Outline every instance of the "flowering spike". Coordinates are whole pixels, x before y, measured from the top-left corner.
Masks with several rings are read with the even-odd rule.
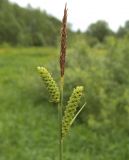
[[[74,88],[73,92],[70,98],[66,107],[66,108],[62,122],[62,137],[63,139],[68,132],[70,128],[72,119],[74,118],[76,110],[80,101],[82,94],[83,94],[83,90],[84,90],[83,86],[76,86],[78,87]]]
[[[49,93],[51,101],[52,102],[58,103],[60,100],[60,95],[59,88],[58,88],[56,83],[53,79],[51,75],[46,68],[42,67],[37,67],[38,71],[39,72],[41,77],[44,82],[47,89]]]
[[[67,11],[66,6],[65,4],[64,14],[62,22],[61,35],[61,43],[60,58],[60,62],[61,76],[62,78],[64,75],[65,62],[66,50],[66,46],[67,32]]]

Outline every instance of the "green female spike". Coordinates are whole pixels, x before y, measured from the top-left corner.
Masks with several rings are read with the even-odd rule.
[[[66,108],[62,122],[62,138],[64,138],[66,134],[67,134],[70,128],[72,119],[74,118],[75,114],[77,108],[83,93],[83,89],[84,90],[83,86],[77,86],[73,91],[73,92],[70,98],[66,107]]]
[[[50,96],[50,100],[51,102],[58,103],[60,100],[60,95],[59,88],[58,88],[56,83],[53,79],[51,75],[46,68],[42,67],[37,67],[38,71],[39,72],[42,79],[45,84],[46,87],[48,91]]]

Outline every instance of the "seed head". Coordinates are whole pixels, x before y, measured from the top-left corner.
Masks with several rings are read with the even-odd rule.
[[[56,83],[53,79],[51,75],[46,68],[42,67],[37,67],[38,72],[39,72],[42,79],[45,84],[46,87],[49,93],[50,97],[50,101],[53,102],[58,103],[60,100],[60,95],[59,88],[58,88]]]
[[[62,137],[63,139],[68,132],[70,128],[71,122],[74,117],[76,110],[80,101],[81,97],[83,93],[84,88],[82,87],[84,86],[76,86],[78,87],[74,88],[73,92],[70,98],[66,107],[66,108],[62,122]]]

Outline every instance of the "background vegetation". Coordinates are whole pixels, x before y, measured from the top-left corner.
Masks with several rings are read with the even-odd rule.
[[[58,141],[57,106],[46,101],[48,98],[47,92],[35,68],[40,65],[47,67],[59,83],[59,67],[58,69],[59,45],[60,21],[44,12],[30,7],[26,8],[22,8],[15,4],[11,4],[6,0],[1,0],[0,7],[0,94],[0,160],[36,160],[58,160]],[[67,102],[71,90],[77,84],[84,85],[86,89],[83,99],[87,101],[87,105],[84,110],[80,115],[78,120],[68,136],[68,140],[65,141],[64,154],[65,160],[125,160],[129,159],[129,127],[128,123],[129,119],[129,58],[129,21],[115,33],[109,27],[105,21],[99,21],[90,25],[88,29],[83,33],[79,31],[73,32],[69,27],[68,40],[68,46],[66,70],[65,81],[65,101]]]

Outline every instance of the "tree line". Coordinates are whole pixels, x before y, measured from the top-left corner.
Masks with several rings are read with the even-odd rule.
[[[4,43],[8,43],[12,45],[35,46],[41,46],[49,45],[53,46],[56,45],[59,31],[60,29],[60,21],[52,16],[47,14],[45,11],[41,11],[40,9],[34,9],[29,6],[27,8],[23,8],[15,4],[10,3],[8,0],[1,0],[0,5],[0,44]]]
[[[21,7],[16,4],[11,3],[7,0],[1,0],[0,5],[0,44],[7,43],[10,45],[15,46],[19,45],[24,46],[56,46],[58,43],[59,36],[61,23],[58,19],[50,15],[49,15],[44,11],[39,10],[41,9],[36,9],[32,8],[29,4],[25,9]],[[73,39],[73,41],[76,35],[80,34],[86,37],[91,45],[95,44],[96,42],[100,42],[100,43],[104,42],[105,38],[108,36],[114,36],[118,38],[122,38],[129,35],[129,21],[125,22],[125,26],[119,28],[117,32],[113,32],[105,21],[100,20],[94,23],[93,23],[88,27],[86,31],[82,33],[81,31],[74,32],[69,28],[69,40]]]

